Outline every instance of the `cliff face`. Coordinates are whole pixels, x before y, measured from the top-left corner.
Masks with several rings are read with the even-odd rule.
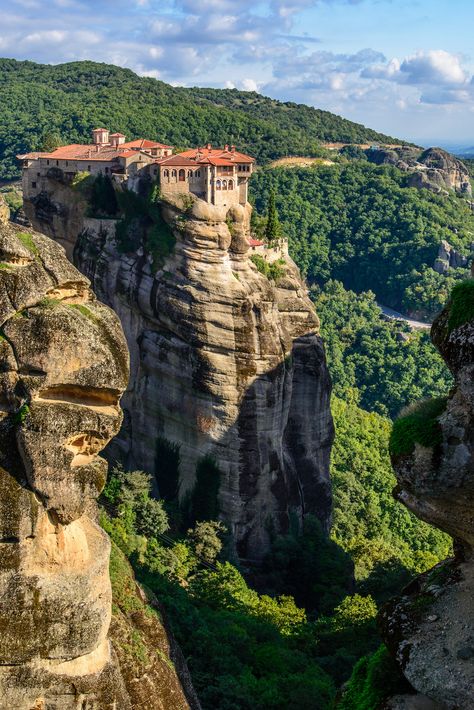
[[[384,149],[372,150],[369,154],[369,159],[377,164],[387,164],[394,165],[403,171],[411,174],[409,180],[409,185],[421,189],[428,189],[437,193],[446,193],[452,191],[470,198],[472,191],[468,168],[460,160],[441,148],[430,148],[420,153],[419,149],[404,146],[400,148],[390,150]]]
[[[124,681],[127,664],[121,668],[108,638],[111,615],[111,588],[109,576],[110,541],[96,522],[96,499],[105,482],[107,464],[97,454],[119,430],[122,417],[119,401],[128,379],[128,351],[116,314],[96,300],[87,280],[67,260],[63,250],[45,236],[10,225],[0,211],[0,399],[0,707],[21,710],[46,708],[77,709],[86,707],[95,709],[137,707]],[[181,696],[175,707],[188,707],[177,678],[173,679]]]
[[[179,497],[182,502],[196,493],[196,471],[206,454],[216,461],[220,474],[217,508],[231,529],[240,558],[259,560],[268,548],[270,528],[286,531],[291,510],[301,519],[304,512],[315,512],[327,529],[330,515],[329,453],[334,432],[329,407],[330,384],[321,340],[318,334],[319,323],[294,263],[286,256],[283,275],[276,284],[260,272],[251,260],[248,242],[250,207],[216,208],[198,199],[187,209],[167,204],[162,211],[176,238],[174,252],[157,272],[143,248],[128,254],[119,253],[110,223],[83,219],[79,230],[80,205],[54,189],[49,197],[51,207],[28,204],[29,217],[74,252],[74,263],[91,279],[96,294],[119,314],[131,353],[131,381],[122,403],[125,416],[123,428],[111,456],[120,454],[131,465],[159,474],[164,469],[163,441],[179,445]],[[68,212],[70,221],[57,217]]]
[[[433,708],[469,708],[474,706],[474,560],[473,555],[474,531],[472,523],[474,512],[474,357],[474,282],[467,281],[456,289],[450,302],[431,328],[433,341],[453,373],[456,384],[449,396],[445,410],[433,421],[433,444],[429,446],[416,443],[412,452],[394,457],[394,464],[399,484],[396,494],[399,500],[422,519],[451,534],[455,539],[455,557],[439,565],[419,578],[405,590],[403,596],[389,605],[383,615],[382,622],[387,643],[398,660],[406,677],[415,689],[429,698]]]

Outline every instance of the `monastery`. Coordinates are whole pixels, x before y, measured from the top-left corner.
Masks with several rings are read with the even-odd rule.
[[[60,147],[50,152],[34,152],[17,156],[23,166],[23,192],[31,199],[46,189],[48,180],[60,179],[69,184],[79,172],[87,172],[93,175],[108,175],[113,181],[133,183],[134,178],[144,178],[159,181],[162,197],[193,194],[213,205],[230,206],[234,204],[246,205],[248,198],[248,182],[255,162],[254,158],[237,151],[235,147],[227,145],[222,149],[214,149],[210,144],[174,155],[172,146],[144,139],[140,139],[128,142],[122,133],[110,133],[106,128],[97,128],[92,131],[92,144],[74,144]]]

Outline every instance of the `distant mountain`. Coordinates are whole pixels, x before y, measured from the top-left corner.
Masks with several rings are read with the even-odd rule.
[[[102,124],[131,138],[150,137],[181,147],[211,142],[217,144],[234,143],[242,149],[252,153],[261,164],[286,155],[317,156],[321,141],[357,143],[400,143],[397,139],[377,132],[328,112],[293,103],[283,103],[252,92],[228,90],[174,87],[152,78],[140,77],[130,70],[87,61],[51,66],[0,58],[0,180],[16,177],[19,173],[15,155],[24,151],[42,149],[56,140],[66,143],[88,141],[92,127]]]

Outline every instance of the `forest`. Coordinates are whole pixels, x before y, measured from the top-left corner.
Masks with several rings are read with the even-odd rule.
[[[170,144],[179,149],[210,143],[217,145],[233,142],[242,150],[254,155],[260,164],[287,155],[321,155],[321,141],[376,142],[394,142],[394,139],[325,111],[291,103],[282,103],[251,92],[174,87],[152,78],[140,77],[128,69],[86,61],[53,66],[0,58],[0,84],[2,88],[2,99],[0,111],[0,181],[19,177],[19,170],[15,156],[28,151],[47,149],[63,143],[89,142],[91,127],[101,124],[125,134],[129,140],[144,137]]]
[[[331,279],[342,281],[344,287],[357,293],[373,291],[378,302],[400,311],[431,319],[444,304],[455,281],[468,275],[468,269],[450,269],[448,274],[439,274],[432,269],[442,239],[446,240],[467,257],[471,257],[474,229],[474,216],[466,200],[454,194],[447,196],[407,186],[408,175],[392,166],[376,166],[366,161],[357,159],[332,165],[318,165],[308,168],[267,168],[254,175],[251,184],[251,195],[259,214],[264,215],[271,191],[275,193],[282,231],[288,237],[291,254],[309,281],[321,286]]]

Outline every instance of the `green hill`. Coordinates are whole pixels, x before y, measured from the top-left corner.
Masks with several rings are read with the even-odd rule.
[[[292,103],[282,103],[253,92],[175,87],[151,78],[140,77],[130,70],[109,65],[85,61],[52,66],[0,58],[0,179],[16,178],[19,173],[14,155],[25,151],[43,149],[54,136],[64,143],[88,141],[92,127],[101,124],[126,134],[130,138],[149,137],[181,147],[209,142],[217,144],[233,143],[254,155],[261,164],[286,155],[318,155],[320,141],[369,142],[395,142],[394,138],[381,134],[328,112]]]

